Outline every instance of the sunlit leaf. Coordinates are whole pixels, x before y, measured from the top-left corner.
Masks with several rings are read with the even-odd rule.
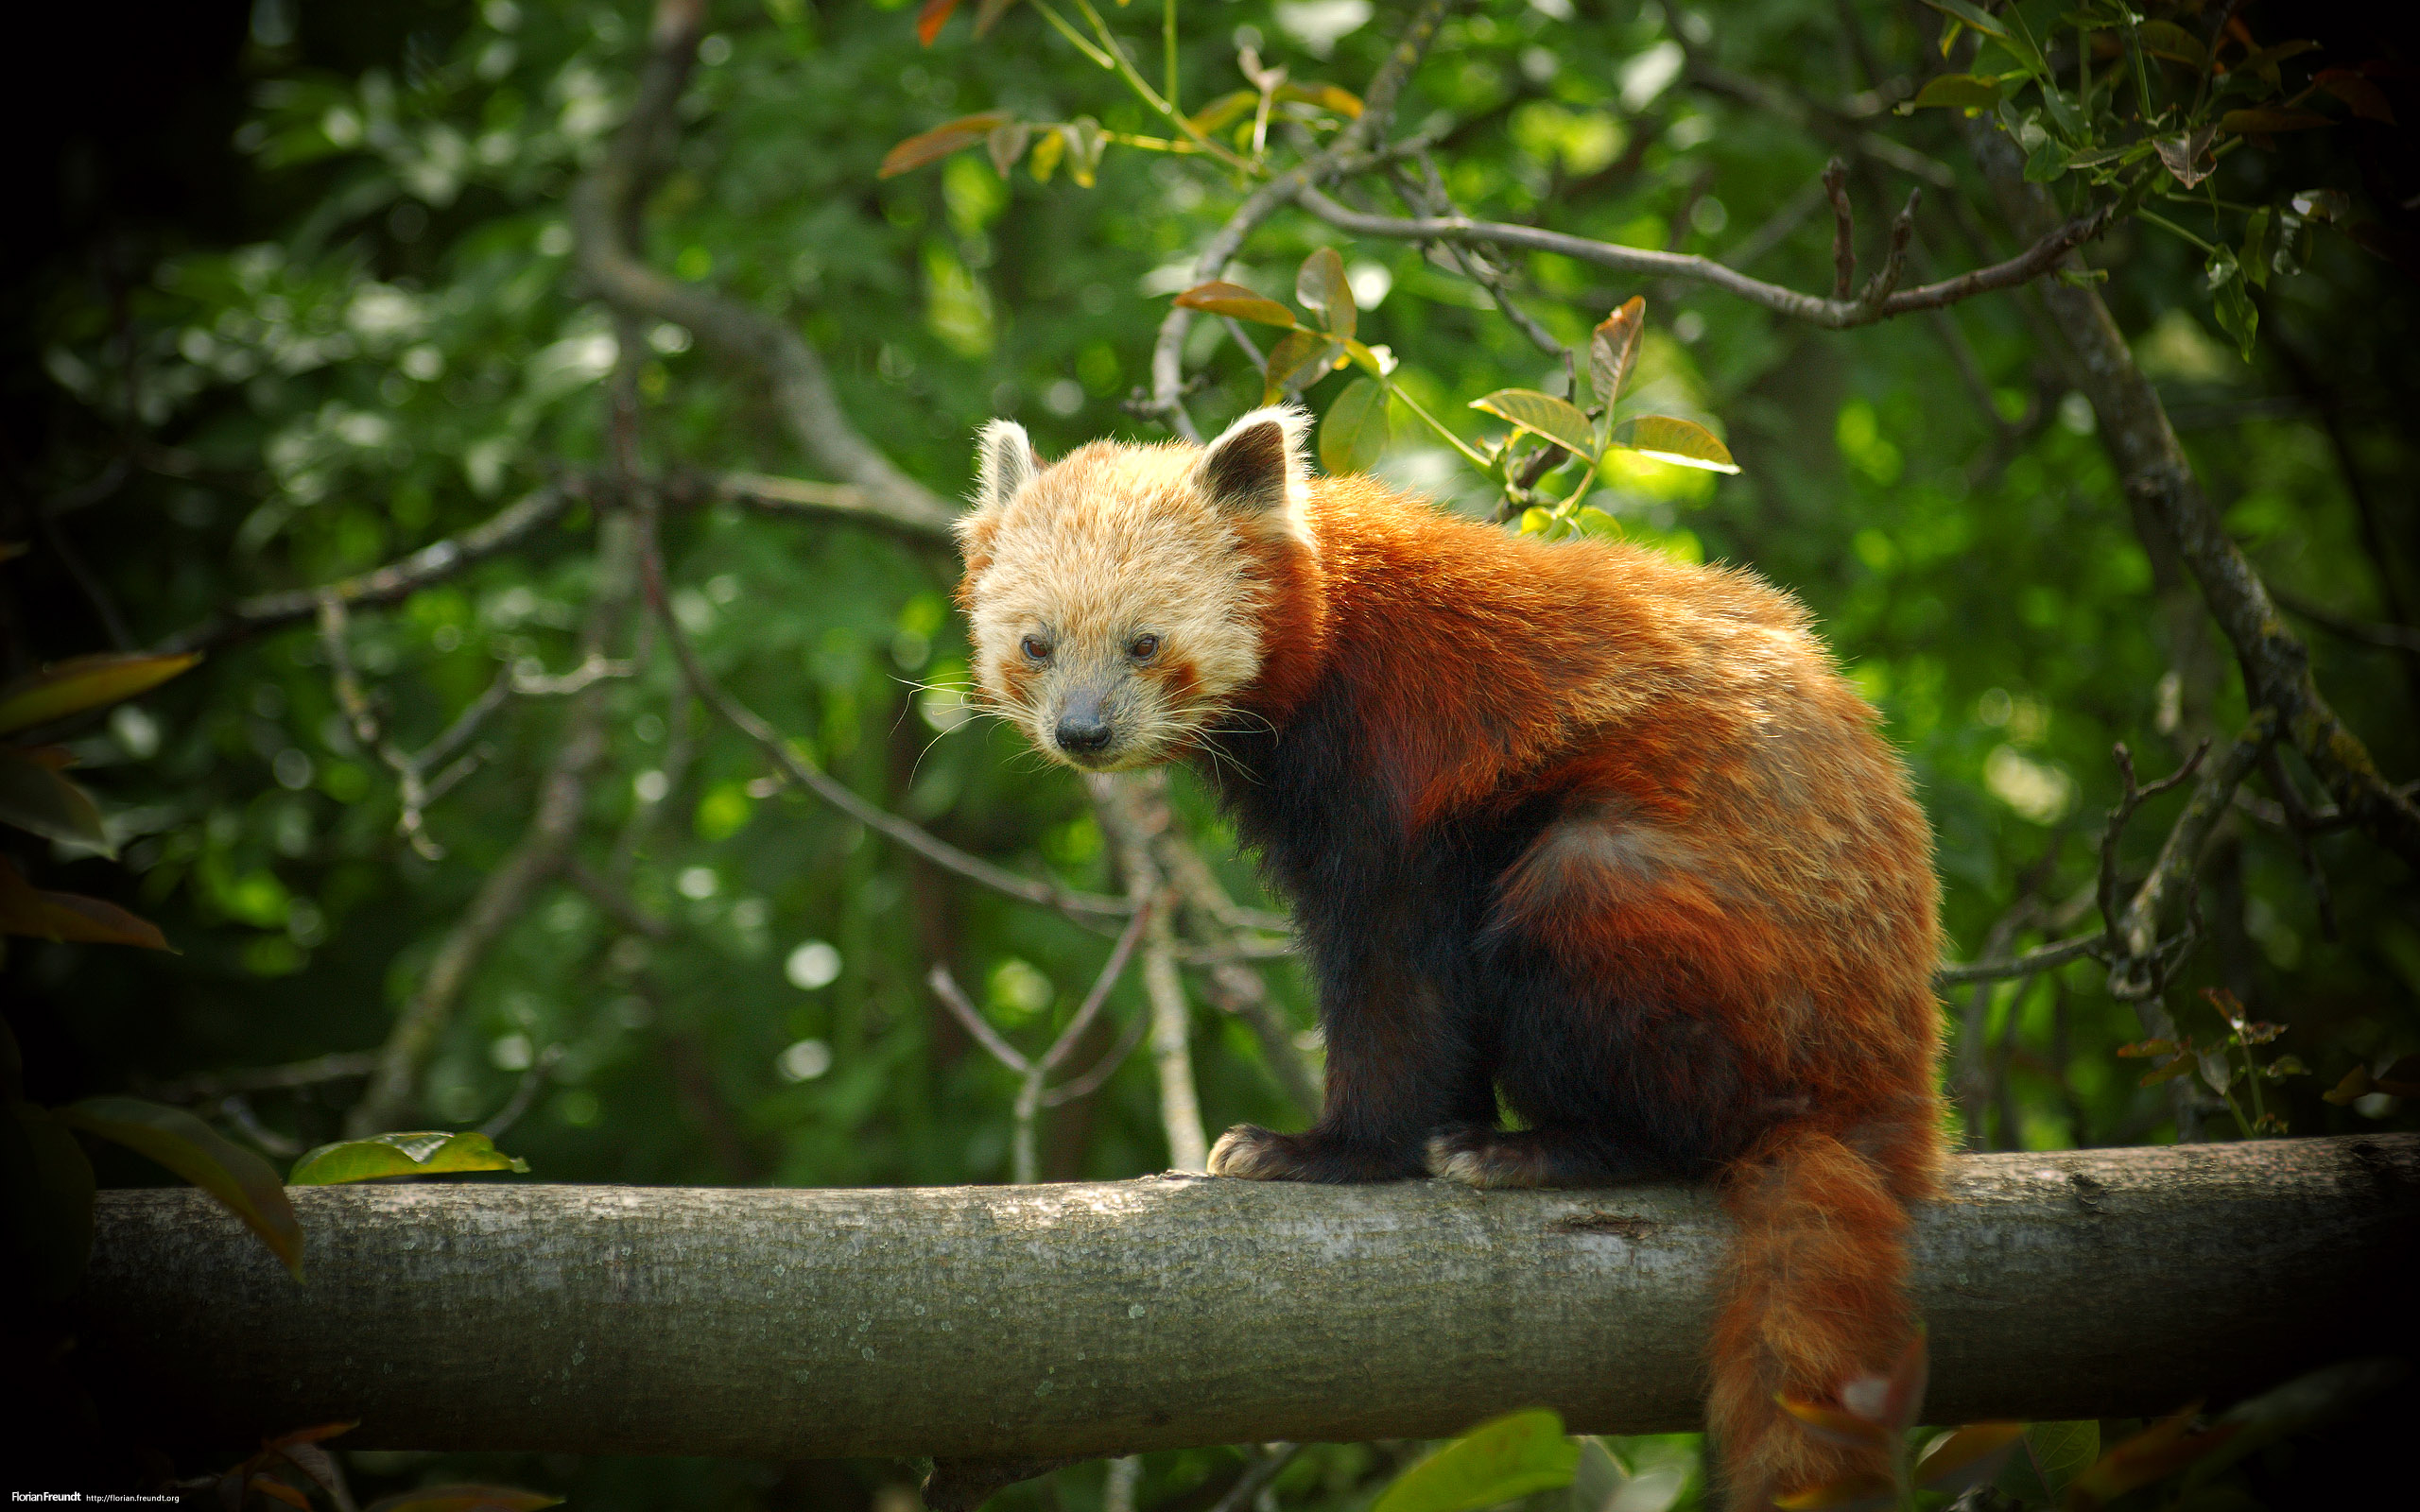
[[[111,902],[83,896],[33,888],[6,858],[0,858],[0,935],[17,935],[80,943],[121,944],[164,951],[173,951],[157,926]]]
[[[1090,188],[1096,185],[1098,166],[1108,144],[1107,133],[1098,121],[1086,114],[1060,128],[1059,134],[1065,143],[1068,166],[1071,177],[1080,187]]]
[[[1631,418],[1613,429],[1612,444],[1623,446],[1655,459],[1673,464],[1726,473],[1740,472],[1724,443],[1703,426],[1679,417],[1650,415]]]
[[[1028,169],[1037,182],[1047,182],[1064,155],[1065,141],[1056,130],[1045,133],[1032,146],[1029,157]]]
[[[1954,1494],[1992,1477],[2027,1431],[2023,1422],[1992,1422],[1962,1426],[1931,1446],[1914,1469],[1916,1482],[1929,1489]]]
[[[457,1485],[429,1487],[391,1495],[369,1505],[362,1512],[531,1512],[561,1503],[563,1498],[516,1488],[475,1485]]]
[[[1468,1512],[1570,1484],[1579,1461],[1579,1448],[1564,1436],[1560,1415],[1545,1409],[1514,1414],[1484,1424],[1407,1469],[1377,1501],[1371,1512]]]
[[[1218,98],[1187,118],[1195,129],[1205,135],[1215,132],[1254,111],[1259,99],[1258,92],[1252,90],[1237,90]]]
[[[1882,1425],[1852,1412],[1797,1399],[1783,1397],[1776,1399],[1784,1411],[1812,1435],[1826,1442],[1851,1447],[1875,1447],[1888,1442],[1889,1431]]]
[[[2308,219],[2340,224],[2349,216],[2351,210],[2351,198],[2342,189],[2321,188],[2298,192],[2291,196],[2290,203],[2296,214]]]
[[[958,6],[959,0],[923,0],[916,20],[916,31],[922,44],[929,48]]]
[[[1533,389],[1501,389],[1472,402],[1469,406],[1495,416],[1526,431],[1538,435],[1586,459],[1594,460],[1599,454],[1587,416],[1566,401]]]
[[[2145,53],[2182,63],[2198,71],[2207,68],[2208,56],[2201,42],[2183,27],[2173,23],[2160,20],[2147,20],[2137,25],[2136,33]]]
[[[82,789],[45,764],[19,751],[0,749],[0,821],[55,841],[106,853],[112,853],[98,808]]]
[[[1322,333],[1297,328],[1281,336],[1267,354],[1263,404],[1274,403],[1290,387],[1305,387],[1331,370],[1344,351],[1341,345]]]
[[[1288,83],[1280,86],[1275,93],[1277,98],[1314,105],[1352,119],[1357,119],[1362,112],[1363,103],[1360,98],[1345,89],[1332,84],[1311,83]]]
[[[993,130],[1010,122],[1010,113],[1002,111],[989,111],[951,121],[899,142],[887,152],[877,170],[877,176],[885,179],[906,173],[964,149],[984,143]]]
[[[1997,105],[2002,95],[2001,85],[1996,77],[1963,74],[1939,76],[1927,81],[1910,103],[1910,109],[1946,108],[1989,110]]]
[[[299,1279],[302,1266],[304,1237],[277,1175],[260,1157],[222,1137],[192,1114],[174,1108],[128,1097],[89,1098],[59,1111],[59,1117],[73,1127],[132,1148],[209,1193],[251,1227]]]
[[[1238,284],[1222,281],[1213,281],[1190,287],[1174,297],[1176,305],[1221,316],[1293,330],[1299,323],[1287,306]]]
[[[1364,377],[1350,383],[1331,404],[1321,424],[1319,439],[1320,462],[1328,473],[1338,475],[1368,472],[1383,452],[1389,438],[1386,390],[1378,381]]]
[[[996,172],[1001,178],[1006,179],[1024,155],[1031,137],[1031,128],[1024,122],[1012,122],[994,129],[985,139],[988,152]]]
[[[1332,248],[1322,248],[1312,252],[1299,267],[1294,290],[1299,303],[1321,314],[1322,322],[1331,335],[1341,340],[1349,340],[1356,335],[1357,310],[1340,255]]]
[[[1634,366],[1643,332],[1645,301],[1642,297],[1634,296],[1596,327],[1591,335],[1589,369],[1592,392],[1602,412],[1598,435],[1600,440],[1621,389],[1627,383]]]
[[[2218,122],[2219,130],[2233,134],[2271,133],[2309,129],[2333,126],[2337,123],[2326,115],[2308,111],[2277,107],[2253,107],[2226,112]]]
[[[2216,167],[2209,151],[2216,135],[2214,128],[2204,126],[2192,131],[2156,140],[2153,145],[2162,165],[2183,186],[2189,189],[2200,183]]]
[[[2055,1497],[2063,1494],[2071,1481],[2100,1456],[2100,1423],[2094,1419],[2080,1420],[2038,1422],[2028,1426],[2025,1435],[2028,1456],[2046,1491]]]
[[[527,1173],[527,1162],[498,1151],[486,1134],[475,1131],[452,1132],[395,1132],[319,1146],[299,1159],[286,1179],[289,1186],[328,1185],[399,1176],[505,1170]]]
[[[137,696],[188,669],[201,659],[199,652],[175,655],[96,654],[68,659],[19,679],[0,691],[0,734],[10,733]]]

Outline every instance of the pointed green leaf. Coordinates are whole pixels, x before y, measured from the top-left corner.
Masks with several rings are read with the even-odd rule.
[[[1403,1473],[1379,1499],[1371,1512],[1467,1512],[1571,1484],[1579,1460],[1579,1450],[1564,1435],[1559,1415],[1537,1409],[1495,1419],[1440,1450]]]
[[[1926,5],[1988,36],[2004,39],[2008,33],[1996,19],[1964,0],[1923,0]]]
[[[299,1159],[286,1179],[291,1186],[337,1184],[390,1177],[501,1170],[527,1173],[527,1162],[498,1151],[484,1132],[391,1132],[366,1139],[336,1143],[317,1147]]]
[[[1599,454],[1586,415],[1567,401],[1530,389],[1501,389],[1471,403],[1471,406],[1495,416],[1563,447],[1586,460],[1595,460]]]
[[[1223,281],[1212,281],[1193,286],[1177,295],[1174,301],[1177,305],[1216,315],[1289,329],[1299,326],[1295,317],[1285,306],[1241,285]]]
[[[73,1127],[132,1148],[209,1193],[252,1228],[299,1280],[305,1239],[277,1175],[260,1157],[222,1137],[199,1119],[181,1109],[129,1097],[88,1098],[58,1112],[60,1119]]]
[[[1364,377],[1347,386],[1329,408],[1320,427],[1319,447],[1322,467],[1332,475],[1366,472],[1383,452],[1389,438],[1386,390],[1377,381]]]
[[[2144,51],[2157,57],[2183,63],[2198,71],[2207,69],[2208,56],[2201,42],[2183,27],[2171,22],[2147,19],[2136,27],[2136,34]]]
[[[1928,80],[1910,103],[1910,109],[1947,108],[1990,110],[1996,106],[2002,96],[2000,82],[1993,77],[1961,74],[1940,76]]]
[[[1331,370],[1343,348],[1322,333],[1297,328],[1280,338],[1267,354],[1263,404],[1273,404],[1289,388],[1306,387]]]
[[[1321,314],[1322,322],[1330,334],[1340,340],[1349,340],[1356,335],[1357,310],[1340,255],[1332,248],[1321,248],[1306,257],[1297,273],[1296,295],[1299,303]]]
[[[96,654],[69,659],[17,679],[0,692],[0,734],[9,733],[139,695],[191,667],[200,660],[199,652],[176,655],[138,655]]]
[[[989,155],[998,176],[1005,180],[1024,156],[1031,137],[1031,128],[1024,122],[1012,122],[994,129],[988,135],[986,141]]]
[[[1593,395],[1602,410],[1599,436],[1603,425],[1609,423],[1614,405],[1634,366],[1644,326],[1644,297],[1634,296],[1596,327],[1591,336],[1589,371]]]
[[[0,821],[51,840],[112,854],[101,816],[90,797],[79,787],[44,764],[21,751],[0,749]]]
[[[1703,426],[1679,417],[1651,415],[1634,417],[1614,429],[1613,443],[1663,462],[1734,474],[1740,471],[1722,441]]]
[[[2099,1457],[2100,1451],[2100,1423],[2096,1420],[2037,1422],[2028,1426],[2025,1434],[2028,1456],[2045,1490],[2052,1497],[2063,1495],[2069,1483]]]

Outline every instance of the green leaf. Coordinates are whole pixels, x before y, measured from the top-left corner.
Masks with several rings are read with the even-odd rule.
[[[537,1509],[562,1503],[562,1498],[516,1488],[474,1485],[456,1485],[428,1487],[399,1493],[372,1503],[364,1512],[533,1512]]]
[[[1518,533],[1525,536],[1545,534],[1555,518],[1545,507],[1531,507],[1525,509],[1519,518]]]
[[[985,139],[988,152],[997,174],[1005,180],[1024,156],[1031,138],[1031,128],[1024,122],[1012,122],[994,129]]]
[[[72,658],[19,679],[0,692],[0,734],[9,733],[132,697],[182,673],[201,660],[199,652],[176,655],[136,655],[98,654]]]
[[[1350,340],[1356,334],[1357,314],[1340,255],[1332,248],[1320,248],[1305,259],[1298,271],[1295,287],[1297,301],[1320,314],[1324,328],[1339,340]]]
[[[1530,389],[1502,389],[1472,402],[1470,406],[1496,416],[1520,428],[1540,436],[1588,460],[1596,460],[1599,455],[1586,414],[1564,400]]]
[[[331,1185],[389,1177],[501,1170],[527,1173],[527,1161],[500,1153],[484,1132],[396,1132],[318,1146],[299,1159],[286,1179],[293,1186]]]
[[[1108,144],[1108,134],[1094,117],[1084,115],[1059,129],[1059,134],[1065,142],[1070,176],[1080,188],[1094,187],[1097,181],[1097,169]]]
[[[2243,275],[2256,286],[2265,287],[2271,271],[2274,217],[2270,207],[2262,206],[2247,216],[2244,237],[2238,258]]]
[[[2047,1492],[2052,1497],[2062,1496],[2071,1481],[2097,1459],[2100,1452],[2100,1422],[2088,1420],[2037,1422],[2026,1429],[2027,1456]]]
[[[1591,335],[1589,369],[1592,392],[1601,410],[1597,438],[1601,442],[1603,430],[1609,424],[1616,400],[1634,369],[1644,327],[1644,299],[1634,295],[1597,326]]]
[[[1176,305],[1217,315],[1294,330],[1299,324],[1292,313],[1283,305],[1237,284],[1214,280],[1189,288],[1175,297]]]
[[[41,1298],[57,1302],[73,1294],[84,1272],[92,1249],[95,1180],[90,1161],[74,1137],[51,1111],[29,1104],[12,1101],[0,1118],[0,1209],[9,1251],[10,1274],[20,1276]]]
[[[0,821],[51,840],[112,855],[98,808],[83,790],[45,765],[18,750],[0,750]]]
[[[2221,327],[2236,339],[2241,358],[2247,363],[2252,362],[2259,311],[2250,296],[2242,272],[2232,252],[2222,248],[2207,266],[2216,317]]]
[[[1495,1419],[1440,1450],[1403,1473],[1377,1501],[1371,1512],[1469,1512],[1571,1483],[1579,1462],[1580,1449],[1564,1436],[1561,1418],[1550,1410],[1532,1410]]]
[[[1923,0],[1926,5],[1983,34],[1997,39],[2006,39],[2008,33],[1996,19],[1964,0]]]
[[[1725,473],[1736,473],[1740,471],[1722,441],[1703,426],[1679,417],[1650,415],[1631,418],[1615,428],[1612,442],[1660,461]]]
[[[2167,21],[2146,20],[2137,26],[2136,33],[2144,51],[2154,56],[2183,63],[2198,71],[2205,70],[2208,64],[2208,56],[2201,42],[2181,26]]]
[[[228,1141],[189,1112],[127,1096],[86,1099],[58,1112],[59,1119],[73,1127],[134,1149],[206,1191],[232,1211],[263,1240],[297,1278],[301,1276],[304,1236],[277,1175],[259,1156]]]
[[[1364,376],[1348,385],[1330,406],[1320,427],[1319,447],[1322,467],[1332,475],[1365,472],[1381,455],[1389,438],[1386,389],[1376,381]]]
[[[1286,334],[1271,347],[1267,356],[1263,404],[1274,404],[1288,387],[1305,388],[1332,369],[1342,352],[1342,346],[1322,333],[1298,328]]]
[[[1963,74],[1940,76],[1928,80],[1910,104],[1910,109],[1946,108],[1989,110],[1996,106],[2002,97],[2001,85],[1996,77]]]
[[[1578,1439],[1579,1454],[1569,1490],[1571,1512],[1607,1512],[1609,1505],[1629,1485],[1633,1477],[1598,1437],[1587,1436]]]
[[[1260,95],[1254,90],[1237,90],[1212,102],[1189,117],[1190,124],[1204,135],[1212,134],[1254,111]]]
[[[886,179],[914,170],[967,147],[984,143],[994,129],[1011,123],[1009,112],[991,111],[959,118],[898,142],[887,152],[877,169],[877,177]]]

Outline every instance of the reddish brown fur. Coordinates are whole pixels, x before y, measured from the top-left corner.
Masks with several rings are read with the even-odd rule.
[[[1305,532],[1243,534],[1260,670],[1226,702],[1239,716],[1192,736],[1252,774],[1224,795],[1297,904],[1329,1035],[1328,1110],[1307,1134],[1232,1131],[1212,1168],[1261,1177],[1353,1181],[1416,1173],[1430,1130],[1429,1169],[1488,1186],[1616,1178],[1632,1167],[1579,1160],[1556,1142],[1582,1125],[1652,1171],[1702,1171],[1718,1178],[1740,1228],[1712,1351],[1709,1425],[1723,1455],[1726,1506],[1749,1509],[1857,1466],[1858,1454],[1818,1444],[1778,1412],[1776,1394],[1832,1401],[1846,1379],[1887,1368],[1912,1327],[1904,1297],[1906,1204],[1934,1193],[1944,1156],[1936,1091],[1935,899],[1928,830],[1872,711],[1834,668],[1795,602],[1744,572],[1691,566],[1635,547],[1530,540],[1420,506],[1363,478],[1310,480]],[[1508,1135],[1434,1061],[1493,1054],[1477,1069],[1533,1127]],[[1607,1066],[1619,1082],[1596,1091],[1572,1079],[1578,1065]]]
[[[1263,622],[1264,676],[1238,702],[1281,722],[1325,666],[1342,662],[1363,688],[1378,781],[1394,789],[1413,830],[1467,808],[1508,810],[1543,791],[1556,794],[1564,813],[1598,803],[1686,837],[1686,864],[1627,868],[1603,857],[1554,857],[1544,836],[1505,874],[1497,908],[1626,1000],[1682,1004],[1716,1022],[1746,1051],[1755,1100],[1804,1111],[1754,1131],[1727,1164],[1722,1183],[1741,1230],[1713,1353],[1710,1426],[1726,1460],[1729,1505],[1747,1508],[1839,1474],[1858,1457],[1808,1437],[1777,1412],[1776,1394],[1830,1401],[1847,1378],[1886,1368],[1907,1338],[1903,1202],[1933,1192],[1943,1158],[1935,1082],[1934,890],[1927,828],[1869,710],[1809,635],[1799,606],[1746,574],[1685,565],[1635,547],[1542,543],[1408,504],[1361,478],[1314,482],[1311,517],[1319,556],[1270,546],[1271,606]],[[1743,674],[1743,648],[1770,662]]]

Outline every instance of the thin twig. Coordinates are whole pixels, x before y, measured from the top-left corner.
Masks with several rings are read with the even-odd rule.
[[[554,1068],[565,1056],[564,1046],[549,1043],[525,1071],[509,1099],[493,1115],[477,1126],[477,1132],[493,1140],[501,1138],[522,1118],[534,1104]]]

